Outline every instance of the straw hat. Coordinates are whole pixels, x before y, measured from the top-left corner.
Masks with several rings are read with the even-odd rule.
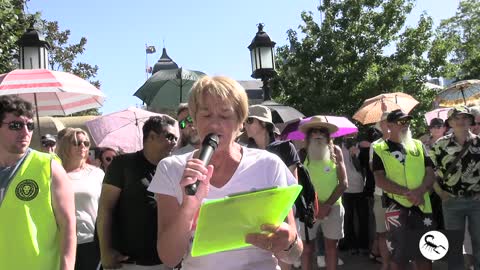
[[[268,107],[261,105],[253,105],[249,107],[249,113],[248,117],[251,118],[255,118],[261,121],[267,123],[271,123],[269,124],[274,125],[272,121],[272,116],[271,111]]]
[[[333,124],[328,122],[328,120],[325,116],[317,115],[316,116],[312,116],[310,120],[309,121],[302,124],[299,128],[300,131],[306,134],[307,133],[309,129],[314,128],[323,128],[321,127],[327,128],[330,134],[332,134],[339,130],[337,126]]]

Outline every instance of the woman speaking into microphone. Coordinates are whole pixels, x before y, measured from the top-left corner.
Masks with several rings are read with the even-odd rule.
[[[192,240],[195,232],[197,214],[204,199],[217,199],[235,193],[284,185],[296,181],[290,171],[278,157],[264,150],[245,148],[234,141],[238,135],[248,114],[248,100],[245,90],[236,81],[226,77],[214,77],[204,76],[193,85],[189,98],[189,111],[199,135],[202,140],[211,134],[218,136],[218,145],[206,166],[198,157],[202,149],[181,155],[165,158],[158,164],[156,172],[148,190],[155,193],[158,207],[158,224],[157,247],[160,259],[169,267],[173,267],[182,262],[182,269],[251,269],[268,270],[279,269],[277,258],[288,263],[295,261],[300,255],[303,249],[302,244],[298,239],[293,213],[291,210],[285,222],[277,226],[265,223],[260,229],[265,233],[260,233],[245,235],[245,241],[254,246],[192,258],[190,253]],[[195,194],[187,192],[192,184],[197,184]]]

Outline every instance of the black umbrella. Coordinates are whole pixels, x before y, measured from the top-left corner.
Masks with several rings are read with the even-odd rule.
[[[271,110],[272,114],[272,120],[274,124],[280,123],[284,123],[292,120],[302,118],[306,116],[301,113],[301,112],[292,107],[277,103],[271,100],[268,100],[263,102],[260,104],[267,107]]]

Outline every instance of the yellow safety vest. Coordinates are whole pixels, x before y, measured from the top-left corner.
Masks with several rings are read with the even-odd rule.
[[[375,152],[382,160],[386,173],[386,177],[401,186],[406,187],[411,190],[417,188],[422,185],[426,173],[425,166],[423,148],[421,141],[413,139],[414,143],[406,146],[405,148],[406,154],[404,164],[403,164],[393,156],[389,150],[388,144],[384,141],[373,146]],[[413,205],[405,196],[389,193],[385,191],[389,197],[393,199],[400,204],[406,207],[412,207]],[[424,193],[424,204],[419,206],[420,210],[425,213],[432,213],[432,209],[428,192]]]
[[[56,270],[60,268],[60,241],[59,232],[51,203],[51,165],[52,155],[32,150],[25,158],[23,164],[19,167],[6,191],[5,197],[0,207],[0,269],[41,269]]]
[[[332,194],[339,183],[337,175],[336,164],[332,160],[328,159],[329,160],[309,160],[304,162],[304,165],[307,169],[310,175],[311,180],[317,193],[318,199],[320,203],[324,203]],[[341,195],[335,203],[336,204],[341,204]]]

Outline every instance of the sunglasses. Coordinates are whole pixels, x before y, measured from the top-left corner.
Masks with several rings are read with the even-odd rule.
[[[192,124],[193,122],[193,118],[192,120],[191,116],[187,116],[186,118],[180,121],[179,120],[179,125],[180,129],[185,129],[187,126],[187,124]]]
[[[409,125],[410,123],[410,119],[399,119],[401,120],[397,120],[396,123],[398,125],[404,126],[405,125]]]
[[[103,158],[106,160],[104,161],[111,162],[113,159],[113,157],[109,157],[111,156]]]
[[[474,126],[480,126],[480,122],[475,122],[471,125]]]
[[[245,123],[248,124],[253,124],[254,120],[254,118],[253,117],[249,117],[249,119],[248,117]]]
[[[168,141],[173,142],[174,142],[174,143],[178,141],[178,136],[177,138],[174,134],[168,133],[167,132],[164,136]]]
[[[89,146],[90,148],[90,142],[85,140],[86,141],[78,141],[74,142],[76,141],[72,142],[72,143],[74,146],[79,147],[82,145],[83,145],[88,148]]]
[[[22,130],[25,127],[23,126],[27,126],[28,131],[33,131],[35,126],[34,122],[28,122],[26,123],[18,121],[13,121],[6,123],[7,122],[2,122],[3,124],[7,124],[9,130],[16,131]]]
[[[53,142],[46,142],[41,144],[43,145],[41,146],[46,147],[53,147],[57,144]]]

